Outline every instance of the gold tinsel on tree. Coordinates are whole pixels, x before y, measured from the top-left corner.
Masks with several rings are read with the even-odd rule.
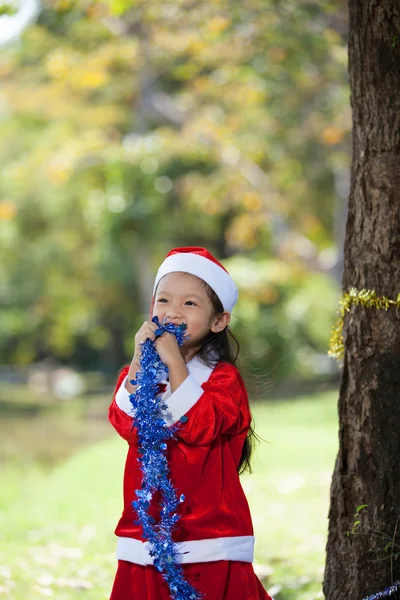
[[[391,306],[400,307],[400,292],[395,300],[382,296],[378,296],[374,290],[365,290],[367,289],[358,290],[352,287],[348,292],[344,292],[339,301],[340,307],[338,311],[339,317],[332,330],[330,341],[328,354],[336,358],[339,363],[342,362],[344,354],[343,331],[345,315],[350,310],[352,306],[361,306],[365,308],[373,308],[379,310],[388,310]]]

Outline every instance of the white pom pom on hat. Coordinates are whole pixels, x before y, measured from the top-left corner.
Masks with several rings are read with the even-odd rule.
[[[221,301],[223,308],[228,312],[232,312],[238,298],[238,290],[236,285],[226,269],[206,248],[193,246],[189,247],[176,248],[171,250],[159,268],[156,276],[153,293],[154,294],[157,286],[162,277],[173,272],[182,272],[191,274],[198,277],[207,283],[214,291]]]

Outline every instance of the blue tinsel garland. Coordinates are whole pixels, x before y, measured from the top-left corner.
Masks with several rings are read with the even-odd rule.
[[[177,511],[178,505],[185,500],[183,493],[178,499],[176,491],[169,478],[169,469],[166,453],[168,440],[174,438],[175,427],[168,427],[161,414],[167,407],[160,397],[156,397],[158,390],[157,383],[168,369],[161,360],[155,348],[155,343],[148,339],[141,344],[141,359],[136,381],[130,382],[137,385],[135,392],[130,395],[139,445],[139,462],[143,477],[141,489],[135,491],[137,499],[131,503],[138,516],[138,523],[142,528],[144,537],[151,543],[150,553],[156,567],[162,574],[169,587],[172,600],[201,600],[202,595],[185,580],[183,570],[178,561],[178,555],[176,546],[172,539],[172,532],[179,518]],[[184,342],[186,325],[160,324],[156,316],[151,320],[157,325],[156,338],[167,332],[174,334],[179,345]],[[160,519],[157,523],[149,513],[151,501],[156,491],[161,493]]]
[[[380,600],[381,598],[385,598],[390,596],[396,592],[400,589],[400,580],[399,580],[395,582],[390,586],[386,588],[382,591],[371,595],[363,599],[364,600]]]

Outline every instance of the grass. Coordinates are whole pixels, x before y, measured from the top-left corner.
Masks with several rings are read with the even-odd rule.
[[[274,598],[288,600],[311,600],[323,597],[321,592],[329,501],[329,489],[337,448],[337,411],[336,394],[331,394],[259,406],[254,412],[258,433],[270,443],[262,443],[257,450],[254,476],[247,476],[242,480],[250,502],[256,536],[256,561],[271,567],[273,572],[264,584],[273,589]]]
[[[114,435],[80,450],[50,471],[31,466],[27,471],[12,465],[0,472],[0,598],[39,600],[47,597],[59,600],[106,600],[109,595],[115,569],[115,540],[113,532],[122,507],[122,476],[126,450],[124,441]],[[250,503],[256,535],[256,568],[266,588],[272,591],[275,600],[312,600],[322,598],[321,585],[327,524],[330,479],[337,447],[337,425],[336,394],[326,393],[317,397],[261,404],[253,409],[258,434],[265,439],[256,450],[254,474],[243,476],[242,481]]]

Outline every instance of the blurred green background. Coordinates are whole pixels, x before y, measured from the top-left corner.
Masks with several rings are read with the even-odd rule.
[[[337,445],[336,391],[339,371],[326,352],[339,294],[351,146],[350,129],[351,116],[347,80],[347,15],[346,2],[289,0],[142,1],[26,0],[0,4],[0,530],[0,597],[19,600],[44,598],[97,600],[108,597],[115,567],[113,530],[121,508],[121,482],[125,448],[107,424],[107,406],[118,370],[132,358],[134,334],[147,316],[155,272],[170,247],[202,244],[220,257],[237,282],[241,293],[232,324],[241,344],[241,366],[251,392],[256,428],[261,438],[252,475],[242,477],[250,501],[257,537],[256,570],[276,600],[311,600],[320,598],[330,481]]]

